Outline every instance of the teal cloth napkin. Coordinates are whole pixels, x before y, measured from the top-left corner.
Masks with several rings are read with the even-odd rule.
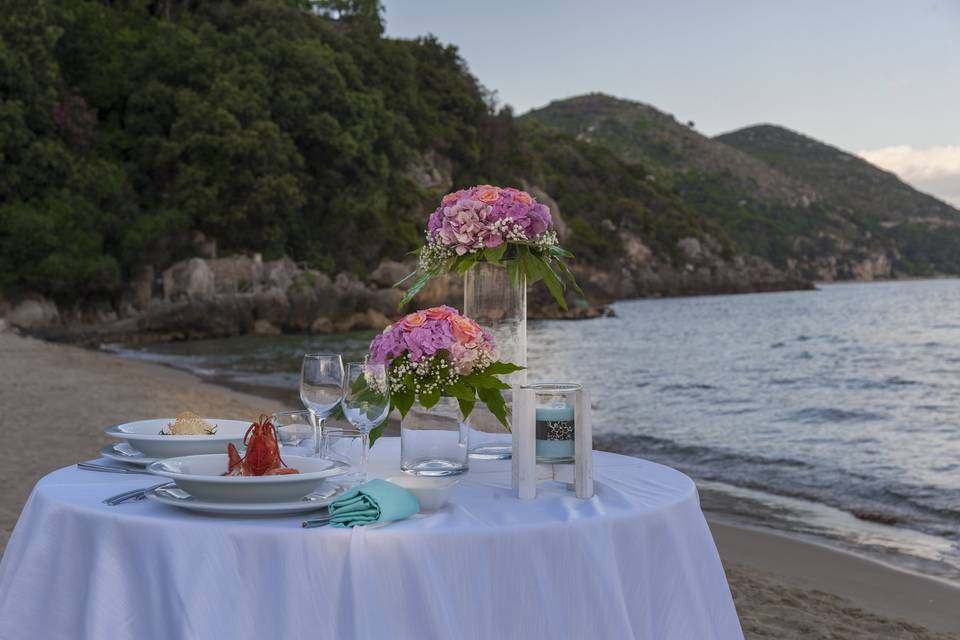
[[[330,504],[328,510],[331,516],[330,525],[334,527],[351,527],[405,519],[419,512],[420,506],[416,497],[404,488],[380,479],[374,479],[352,489]]]

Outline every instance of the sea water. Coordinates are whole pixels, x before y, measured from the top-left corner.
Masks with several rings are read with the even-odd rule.
[[[779,528],[871,555],[923,572],[960,582],[960,280],[821,285],[817,291],[623,301],[614,305],[617,317],[582,321],[543,321],[529,323],[529,381],[579,381],[591,390],[597,446],[651,459],[682,469],[698,481],[704,508],[719,518]],[[296,404],[297,373],[302,352],[335,349],[352,358],[362,355],[372,332],[328,336],[249,337],[162,345],[120,353],[171,364],[234,386],[271,392]]]

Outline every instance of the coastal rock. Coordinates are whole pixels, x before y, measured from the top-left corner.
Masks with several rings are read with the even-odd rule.
[[[367,298],[369,309],[380,313],[387,317],[397,317],[400,313],[399,308],[399,304],[405,293],[401,290],[396,288],[370,289],[367,294]]]
[[[60,313],[55,303],[43,297],[35,296],[26,299],[15,305],[7,315],[7,320],[12,325],[27,330],[42,330],[60,323]]]
[[[851,271],[855,279],[866,281],[872,281],[878,278],[885,278],[890,277],[892,269],[891,261],[885,252],[867,256],[862,260],[851,265]]]
[[[296,279],[302,272],[290,258],[285,257],[279,260],[263,262],[262,274],[264,282],[268,287],[275,287],[284,293],[294,283]]]
[[[145,266],[137,270],[127,289],[123,299],[131,306],[134,311],[142,311],[148,308],[153,297],[155,278],[155,272],[153,266]]]
[[[416,264],[406,264],[388,259],[380,262],[376,269],[369,275],[368,282],[380,287],[386,288],[390,288],[409,274],[416,268]]]
[[[317,295],[312,287],[295,284],[287,290],[287,298],[289,305],[289,311],[286,322],[287,327],[295,331],[305,331],[311,328],[318,315],[319,303]]]
[[[264,319],[258,319],[254,321],[253,328],[253,333],[257,335],[278,335],[282,334],[282,330],[278,327],[269,321]]]
[[[212,297],[215,292],[215,275],[205,260],[198,258],[192,258],[175,264],[163,272],[163,294],[165,300],[176,302],[204,299]]]
[[[267,289],[257,292],[254,296],[254,310],[257,321],[262,320],[273,324],[282,326],[286,323],[290,313],[291,305],[287,295],[279,287],[273,286]]]
[[[326,317],[321,317],[316,319],[310,327],[310,332],[316,334],[321,334],[332,333],[335,329],[332,321]]]
[[[421,187],[446,192],[451,190],[453,185],[452,174],[452,164],[449,159],[433,150],[429,150],[423,153],[418,153],[408,171],[408,175]]]
[[[261,281],[263,273],[263,266],[259,253],[252,257],[244,256],[236,256],[206,260],[206,264],[214,274],[214,291],[219,294],[225,294],[251,292],[257,284]]]

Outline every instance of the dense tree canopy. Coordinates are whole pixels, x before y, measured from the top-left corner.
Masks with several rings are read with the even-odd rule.
[[[363,272],[382,257],[400,257],[420,243],[427,213],[439,196],[416,183],[410,168],[427,156],[448,160],[455,186],[487,181],[518,185],[528,180],[548,187],[571,217],[575,248],[599,257],[617,241],[597,223],[604,219],[620,219],[649,235],[653,244],[669,252],[680,235],[698,232],[701,224],[673,194],[654,192],[641,167],[624,165],[610,153],[559,133],[517,126],[509,109],[496,110],[495,101],[470,75],[455,48],[432,39],[398,40],[385,38],[376,0],[246,0],[200,2],[195,0],[0,0],[3,17],[0,21],[0,288],[9,291],[38,290],[64,299],[115,293],[127,275],[140,264],[163,266],[194,252],[197,232],[217,241],[221,253],[257,251],[272,259],[285,254],[319,269]]]

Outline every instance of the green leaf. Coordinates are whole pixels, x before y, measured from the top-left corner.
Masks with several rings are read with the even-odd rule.
[[[425,408],[429,409],[438,403],[441,396],[439,389],[434,389],[433,391],[420,393],[419,398],[420,404]]]
[[[459,399],[466,400],[475,400],[476,396],[476,390],[462,380],[458,380],[455,384],[449,386],[445,389],[449,394]]]
[[[570,270],[565,263],[558,259],[556,262],[561,273],[567,281],[574,289],[578,293],[582,296],[586,296],[583,291],[576,281],[574,274]]]
[[[458,397],[458,403],[462,414],[465,420],[468,417],[474,408],[477,400],[466,400]]]
[[[494,362],[482,371],[484,374],[495,375],[503,375],[522,370],[526,368],[509,362]]]
[[[463,378],[463,382],[477,389],[479,394],[479,389],[508,389],[509,385],[501,381],[492,375],[487,375],[485,371],[482,373],[475,373]]]
[[[480,253],[470,253],[458,258],[455,264],[455,269],[460,275],[464,275],[478,260]]]
[[[407,413],[413,405],[415,399],[414,394],[408,391],[397,393],[396,392],[391,395],[391,404],[400,412],[401,417],[405,417]]]
[[[538,264],[538,270],[541,273],[550,293],[562,308],[566,310],[567,306],[564,296],[564,285],[548,263],[539,258],[535,258]]]
[[[528,284],[536,284],[542,277],[539,267],[540,261],[530,251],[529,247],[525,246],[521,246],[518,250],[518,258],[519,266],[522,272],[526,276]]]
[[[499,265],[508,247],[506,241],[497,247],[487,248],[484,251],[485,259],[492,264]]]
[[[399,303],[397,308],[399,309],[409,303],[430,280],[434,276],[433,272],[424,272],[407,291]]]
[[[369,434],[369,446],[372,448],[376,441],[382,436],[385,426],[386,425],[381,425],[372,429]]]
[[[509,424],[506,417],[506,405],[502,395],[499,391],[492,389],[478,389],[478,394],[480,398],[491,412],[503,426],[509,429]]]
[[[414,269],[414,271],[405,276],[400,280],[398,282],[394,283],[393,287],[397,288],[401,287],[404,283],[412,278],[417,275],[418,271]]]

